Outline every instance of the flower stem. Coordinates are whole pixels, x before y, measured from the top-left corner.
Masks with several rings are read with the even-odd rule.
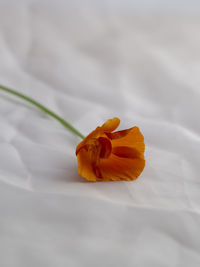
[[[32,104],[36,106],[44,112],[58,121],[65,127],[75,134],[83,139],[84,139],[84,135],[82,134],[69,123],[59,116],[52,111],[50,110],[46,107],[33,99],[19,92],[2,85],[0,85],[0,89],[16,96],[23,99]]]

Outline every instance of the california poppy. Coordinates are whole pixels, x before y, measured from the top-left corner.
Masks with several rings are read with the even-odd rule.
[[[90,181],[107,181],[111,180],[115,181],[120,180],[132,180],[137,178],[143,170],[145,165],[144,152],[145,149],[144,138],[137,126],[125,130],[113,132],[120,123],[120,119],[115,118],[108,120],[100,127],[98,127],[86,137],[68,122],[58,115],[46,107],[35,100],[17,91],[2,85],[0,85],[0,89],[6,92],[21,98],[34,105],[61,123],[65,127],[84,140],[76,147],[76,153],[78,161],[78,172],[85,178]]]
[[[145,165],[144,152],[145,149],[144,138],[137,126],[125,130],[113,132],[120,124],[120,120],[117,118],[107,120],[101,127],[98,127],[86,137],[83,140],[76,148],[76,153],[78,161],[78,172],[89,181],[107,181],[111,180],[115,181],[120,180],[132,180],[137,178],[143,170]]]

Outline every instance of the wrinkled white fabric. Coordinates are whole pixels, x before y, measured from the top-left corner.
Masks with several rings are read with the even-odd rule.
[[[179,6],[180,1],[172,1],[163,7],[158,1],[141,1],[140,5],[133,1],[90,1],[0,1],[0,83],[16,89],[38,100],[66,119],[86,135],[109,118],[117,116],[121,119],[120,130],[137,125],[144,134],[146,146],[146,167],[138,180],[127,182],[87,183],[77,172],[75,149],[80,140],[55,121],[34,107],[14,97],[0,91],[0,267],[75,267],[84,266],[99,267],[122,266],[127,267],[200,266],[200,175],[200,125],[199,121],[200,107],[200,10],[199,3],[192,1],[181,1],[185,5]]]

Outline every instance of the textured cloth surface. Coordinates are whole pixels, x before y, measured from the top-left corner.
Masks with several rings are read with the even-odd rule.
[[[107,119],[117,116],[121,119],[120,130],[137,125],[143,132],[146,144],[146,167],[138,180],[129,182],[88,183],[77,172],[75,149],[80,140],[55,121],[32,106],[4,93],[0,93],[0,267],[37,267],[122,266],[158,267],[165,266],[200,266],[200,237],[199,233],[200,217],[200,125],[199,121],[200,107],[200,10],[199,6],[187,9],[184,3],[180,9],[178,5],[179,1],[174,1],[174,10],[169,6],[156,8],[156,1],[143,1],[140,7],[133,1],[85,1],[17,1],[0,1],[0,83],[14,88],[38,100],[66,119],[86,135]]]

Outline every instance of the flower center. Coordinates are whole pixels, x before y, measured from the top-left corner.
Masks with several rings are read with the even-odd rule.
[[[99,146],[98,144],[100,150],[99,157],[102,158],[108,158],[110,155],[112,150],[112,146],[110,140],[104,137],[99,137],[97,140],[99,144]]]

